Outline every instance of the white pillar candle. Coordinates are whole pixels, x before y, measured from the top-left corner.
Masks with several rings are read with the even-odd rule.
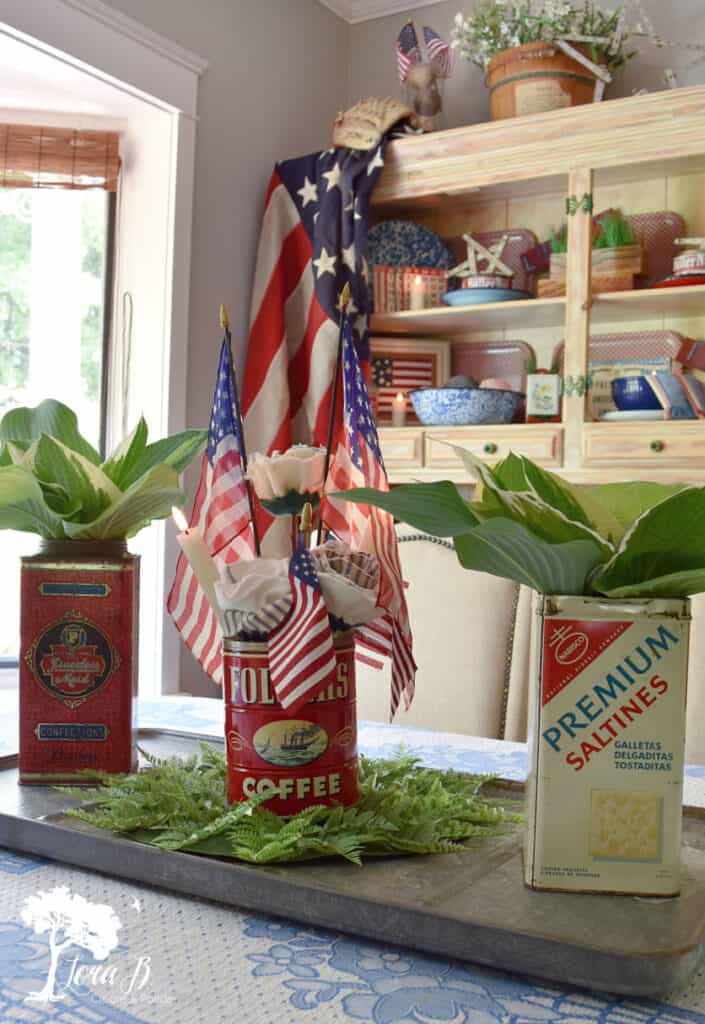
[[[392,423],[394,427],[403,427],[406,422],[406,398],[403,392],[398,392],[395,397],[392,403]]]
[[[417,273],[412,280],[410,291],[410,309],[418,311],[425,309],[425,297],[423,279],[421,275]]]
[[[219,572],[197,527],[189,527],[186,519],[181,511],[176,508],[172,508],[172,515],[179,532],[176,539],[211,607],[224,633],[224,618],[216,594],[214,584],[219,581]]]

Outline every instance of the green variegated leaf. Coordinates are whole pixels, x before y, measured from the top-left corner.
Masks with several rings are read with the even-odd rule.
[[[160,464],[168,466],[181,473],[206,446],[208,435],[205,430],[188,430],[146,446],[139,457],[121,479],[120,484],[121,489],[125,490],[151,469]]]
[[[616,553],[595,577],[592,584],[601,593],[630,590],[643,584],[649,588],[659,580],[659,587],[668,586],[663,581],[671,577],[674,586],[683,586],[675,580],[683,574],[693,575],[696,570],[705,570],[705,487],[686,487],[643,512],[625,534]],[[661,588],[659,596],[682,596],[682,592],[678,594],[665,594]]]
[[[594,499],[584,488],[574,485],[537,465],[524,456],[508,456],[521,464],[522,472],[526,485],[525,489],[536,495],[539,499],[564,515],[570,520],[579,523],[597,533],[606,541],[613,545],[617,543],[623,534],[624,528],[617,517],[607,508]],[[495,466],[495,478],[499,474]]]
[[[602,591],[604,595],[612,599],[643,598],[685,598],[705,591],[705,568],[682,571],[651,579],[641,583],[626,585]]]
[[[588,486],[581,488],[581,493],[585,492],[602,507],[608,509],[621,525],[623,534],[645,511],[669,497],[685,489],[687,484],[665,484],[643,481],[631,481],[623,483],[616,483]]]
[[[8,529],[35,533],[45,538],[62,538],[64,534],[61,520],[48,506],[39,484],[31,472],[19,466],[0,466],[0,529]]]
[[[589,540],[578,540],[557,544],[545,543],[520,524],[508,519],[492,518],[453,540],[459,559],[463,567],[513,580],[543,593],[562,594],[582,594],[588,592],[588,578],[602,559],[600,548]]]
[[[447,480],[442,482],[400,485],[386,492],[365,488],[353,489],[329,495],[336,498],[379,507],[389,512],[395,517],[423,532],[437,537],[451,537],[467,532],[480,522],[460,495],[456,486]]]
[[[134,467],[144,453],[147,441],[148,430],[145,418],[141,417],[135,428],[115,449],[110,456],[102,465],[102,470],[119,489],[125,490],[124,481],[128,479]]]
[[[478,502],[471,504],[471,508],[478,516],[488,520],[496,516],[511,519],[524,526],[539,539],[551,544],[560,544],[582,540],[589,542],[598,548],[604,561],[614,552],[614,546],[593,528],[569,517],[561,508],[555,507],[537,495],[533,489],[520,491],[506,490],[500,486],[489,466],[470,452],[458,446],[450,445],[469,471],[481,481],[482,487]]]
[[[40,483],[57,484],[65,491],[76,508],[72,516],[82,522],[91,522],[120,497],[120,491],[99,467],[52,437],[42,435],[27,455],[33,452],[33,471]]]
[[[172,506],[180,506],[184,500],[184,495],[178,486],[178,472],[167,465],[156,465],[124,492],[118,492],[118,497],[97,519],[89,523],[65,523],[66,534],[75,539],[107,540],[130,538],[155,519],[164,518],[170,514]]]
[[[43,434],[53,437],[69,448],[84,456],[87,460],[96,465],[100,464],[100,455],[79,432],[77,418],[74,412],[60,402],[51,399],[47,399],[34,408],[23,407],[11,410],[5,414],[0,422],[0,441],[13,442],[18,448],[25,450]]]

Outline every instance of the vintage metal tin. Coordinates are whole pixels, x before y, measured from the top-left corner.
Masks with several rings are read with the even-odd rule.
[[[58,557],[52,552],[22,559],[21,574],[20,721],[20,783],[30,784],[83,783],[92,781],[83,771],[127,772],[136,768],[136,734],[132,706],[137,684],[139,557],[127,554],[122,544],[107,545],[105,558],[100,556],[101,546],[88,547],[75,541],[75,557]]]
[[[283,816],[295,814],[309,806],[317,804],[353,804],[358,798],[357,768],[357,738],[354,645],[350,635],[343,635],[336,643],[337,680],[293,716],[281,706],[270,687],[267,645],[227,639],[223,641],[225,725],[228,770],[227,797],[230,803],[243,801],[256,794],[271,791],[277,793],[266,804],[267,808]]]
[[[527,830],[525,854],[525,882],[533,888],[580,892],[604,892],[659,896],[677,895],[680,889],[681,832],[686,690],[690,616],[689,601],[652,599],[628,600],[536,595],[537,628],[533,636],[533,673],[530,709],[530,772],[527,787]]]

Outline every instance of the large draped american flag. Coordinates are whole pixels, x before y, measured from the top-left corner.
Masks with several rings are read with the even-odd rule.
[[[367,229],[370,195],[383,166],[386,139],[369,152],[338,148],[277,164],[268,189],[253,288],[250,333],[242,401],[247,451],[274,452],[297,442],[325,446],[337,350],[341,295],[346,282],[352,291],[347,320],[348,340],[364,370],[369,366],[368,317],[371,307],[367,254]],[[373,535],[367,534],[368,549],[382,557],[384,586],[380,588],[379,634],[359,634],[359,641],[377,653],[392,657],[392,710],[402,694],[408,704],[413,693],[414,669],[409,625],[391,516],[373,513]],[[284,553],[277,545],[277,523],[258,506],[257,517],[263,552]],[[351,480],[387,487],[380,454],[375,469],[368,458],[360,468],[351,463]],[[343,454],[347,442],[343,414],[343,394],[339,394],[333,453]],[[359,531],[339,520],[341,539],[359,543]]]
[[[247,451],[271,454],[297,442],[325,446],[336,361],[342,291],[347,283],[352,296],[347,308],[347,351],[354,350],[357,365],[369,366],[368,316],[371,306],[368,263],[366,259],[369,198],[384,163],[385,139],[369,153],[340,148],[277,164],[269,184],[253,285],[250,332],[242,400]],[[371,512],[367,531],[360,529],[360,511],[339,518],[340,538],[366,547],[380,558],[383,582],[378,595],[380,618],[376,628],[361,634],[360,641],[377,653],[392,657],[392,714],[402,694],[408,705],[413,694],[414,668],[409,625],[391,517]],[[200,626],[194,611],[187,623],[191,633],[180,632],[203,666],[218,682],[221,669],[218,629],[212,618]],[[257,502],[255,511],[263,555],[286,555],[289,532],[284,518],[274,519]],[[379,446],[368,441],[367,448],[376,453],[376,460],[346,456],[351,482],[387,487]],[[230,545],[222,555],[227,562],[250,554],[249,533],[235,514]],[[343,421],[343,395],[339,394],[333,450],[342,460],[350,436]],[[197,498],[192,521],[207,525],[207,512]],[[209,459],[205,459],[200,493],[207,495]],[[169,602],[177,600],[176,580]],[[351,391],[345,376],[343,393]],[[183,579],[177,593],[184,593]]]

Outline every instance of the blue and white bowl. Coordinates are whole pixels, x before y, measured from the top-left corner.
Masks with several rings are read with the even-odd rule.
[[[524,397],[520,392],[486,388],[445,388],[418,389],[408,392],[420,423],[426,426],[454,426],[496,424],[503,424],[512,422]]]

